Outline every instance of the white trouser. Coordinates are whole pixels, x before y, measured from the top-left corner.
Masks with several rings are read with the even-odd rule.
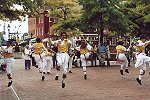
[[[46,59],[45,63],[44,72],[51,72],[51,69],[53,65],[52,57],[51,56],[47,56]]]
[[[84,73],[86,70],[87,63],[86,59],[88,58],[90,54],[88,53],[84,54],[82,54],[80,55],[81,63],[82,66],[83,68]]]
[[[123,70],[125,66],[125,69],[129,68],[128,67],[128,62],[127,58],[124,53],[119,53],[118,57],[119,61],[120,65],[121,63],[121,69]]]
[[[43,54],[34,54],[35,59],[36,63],[41,70],[42,72],[44,70],[45,64],[45,53],[41,53]]]
[[[15,61],[14,58],[4,58],[4,61],[6,65],[6,68],[7,74],[12,74],[12,69],[14,65]]]
[[[56,57],[57,61],[57,65],[61,67],[64,75],[65,74],[67,73],[68,63],[69,59],[69,55],[66,53],[57,53]]]
[[[69,70],[70,72],[72,68],[73,58],[74,56],[71,56],[69,59]]]
[[[137,55],[136,59],[135,68],[140,67],[141,69],[146,70],[146,66],[147,68],[149,66],[150,58],[150,57],[146,56],[147,55],[143,53],[139,53],[141,54]]]
[[[142,80],[142,78],[145,73],[146,68],[149,66],[150,66],[150,57],[146,56],[146,54],[144,53],[140,53],[140,54],[136,56],[136,59],[135,68],[139,68],[138,67],[140,68],[139,79]]]

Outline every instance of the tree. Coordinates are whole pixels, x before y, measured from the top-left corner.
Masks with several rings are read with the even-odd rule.
[[[126,13],[124,13],[128,16],[132,23],[131,22],[130,26],[132,30],[133,35],[135,35],[140,36],[138,35],[144,34],[148,36],[150,33],[150,27],[149,29],[150,25],[150,0],[136,0],[136,3],[135,0],[127,0],[127,1],[125,4],[126,9],[125,7]]]
[[[59,34],[61,30],[62,31],[66,31],[69,32],[77,30],[76,29],[75,24],[76,26],[76,21],[79,17],[80,19],[81,11],[80,9],[82,8],[78,5],[78,0],[58,0],[60,1],[52,0],[47,0],[46,5],[46,6],[50,8],[49,11],[49,13],[50,11],[49,16],[55,19],[55,23],[54,24],[51,28],[50,30],[52,31],[49,33],[53,34],[56,33],[54,34]]]
[[[14,20],[18,19],[21,20],[21,16],[23,16],[23,17],[27,15],[38,15],[38,12],[40,8],[44,3],[44,1],[42,0],[0,0],[0,8],[1,6],[0,11],[0,19],[5,19]],[[20,8],[17,8],[18,7]]]
[[[127,17],[123,14],[122,9],[122,2],[119,1],[121,0],[79,0],[80,3],[83,7],[83,14],[81,20],[80,19],[81,24],[79,28],[84,32],[98,32],[96,33],[100,34],[100,41],[102,44],[103,40],[103,32],[104,28],[108,28],[110,30],[108,31],[116,32],[120,34],[124,34],[128,32],[129,30],[129,26],[128,28],[129,21]]]

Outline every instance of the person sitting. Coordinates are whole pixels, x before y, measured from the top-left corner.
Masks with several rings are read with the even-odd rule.
[[[106,58],[106,51],[107,53],[106,45],[105,47],[103,43],[100,43],[100,46],[99,44],[97,49],[98,55],[98,57],[100,65],[105,65],[105,62],[104,62]]]

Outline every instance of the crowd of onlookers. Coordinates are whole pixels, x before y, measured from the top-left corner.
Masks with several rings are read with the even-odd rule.
[[[89,52],[91,52],[89,57],[88,60],[89,62],[90,60],[91,64],[90,66],[96,66],[103,65],[110,66],[110,56],[111,56],[110,52],[110,48],[108,47],[110,47],[108,42],[104,42],[104,43],[97,44],[97,42],[92,42],[94,43],[90,44],[92,46],[92,50]],[[28,56],[24,56],[25,62],[25,66],[29,66],[29,70],[31,66],[33,66],[38,67],[35,62],[33,55],[32,57],[33,51],[27,51],[29,50],[29,46],[27,45],[19,45],[17,42],[14,46],[14,51],[17,57],[17,53],[20,52],[21,52],[25,55],[30,55]],[[127,49],[126,56],[128,60],[129,64],[130,67],[130,61],[135,61],[136,57],[135,59],[135,53],[136,47],[135,43],[131,43],[131,44]],[[80,67],[81,66],[80,57],[80,52],[76,50],[73,51],[74,55],[72,64],[76,67]],[[53,67],[55,68],[57,64],[56,57],[56,53],[54,53],[53,57],[52,55]],[[148,45],[145,49],[145,53],[149,56],[150,56],[150,45]],[[53,45],[52,44],[52,49],[54,52],[58,52],[58,50],[57,46]],[[80,45],[80,41],[77,45],[78,46]]]

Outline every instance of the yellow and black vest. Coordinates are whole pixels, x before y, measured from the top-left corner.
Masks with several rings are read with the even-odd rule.
[[[62,41],[59,43],[58,41],[58,51],[59,53],[63,53],[68,52],[69,47],[68,46],[68,40],[64,40],[64,43],[63,44],[61,43]]]
[[[80,48],[80,54],[84,54],[88,53],[88,51],[87,47],[85,48]]]
[[[136,46],[136,52],[139,53],[143,52],[145,48],[145,46]]]
[[[43,43],[35,43],[33,47],[33,50],[35,54],[41,54],[43,51]]]
[[[117,53],[124,53],[123,48],[125,47],[121,45],[118,45],[116,48]]]
[[[50,52],[46,52],[47,57],[48,56],[52,56],[52,53]]]

